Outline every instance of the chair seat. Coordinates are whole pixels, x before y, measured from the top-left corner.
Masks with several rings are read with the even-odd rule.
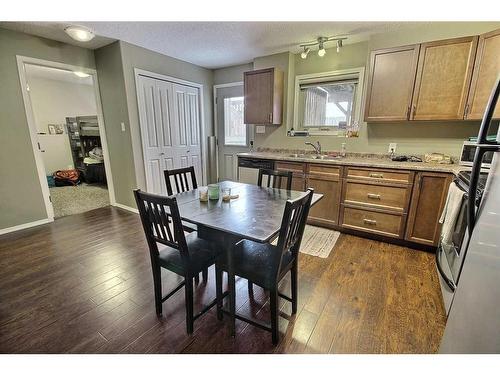
[[[193,232],[185,237],[190,256],[189,265],[189,269],[186,270],[182,261],[179,250],[165,245],[158,244],[159,254],[159,260],[160,266],[180,275],[185,275],[188,271],[193,275],[198,273],[212,265],[220,253],[220,250],[212,243],[206,240],[199,238],[197,232]]]
[[[278,266],[280,259],[280,254],[277,247],[269,243],[259,243],[248,240],[242,240],[232,249],[233,259],[233,268],[236,275],[244,278],[266,289],[270,289],[276,286],[276,277],[274,273]],[[289,250],[283,254],[281,273],[278,282],[290,268],[293,262],[294,258],[293,254]],[[220,258],[218,263],[223,270],[227,270],[227,258],[224,256]]]
[[[198,230],[197,225],[189,222],[183,221],[182,220],[183,230],[186,232],[190,233]]]

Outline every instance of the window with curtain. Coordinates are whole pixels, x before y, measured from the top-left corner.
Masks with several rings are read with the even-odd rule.
[[[300,84],[299,103],[299,116],[301,127],[305,129],[315,128],[338,129],[345,129],[352,121],[358,82],[357,78],[356,79],[344,80],[308,83]]]

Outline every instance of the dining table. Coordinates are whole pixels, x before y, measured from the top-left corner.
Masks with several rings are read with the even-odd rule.
[[[226,255],[229,280],[234,280],[234,274],[232,252],[234,245],[242,239],[246,239],[261,243],[273,242],[279,232],[284,211],[287,200],[292,200],[303,196],[306,192],[297,191],[275,188],[261,187],[256,185],[230,181],[223,181],[218,183],[220,190],[230,187],[232,199],[223,202],[222,193],[217,200],[200,201],[200,188],[180,193],[174,195],[177,201],[180,215],[182,220],[196,225],[198,236],[217,244]],[[231,319],[231,331],[234,336],[235,327],[235,285],[229,281],[228,286],[229,303]],[[311,202],[311,206],[317,203],[324,195],[314,193]]]

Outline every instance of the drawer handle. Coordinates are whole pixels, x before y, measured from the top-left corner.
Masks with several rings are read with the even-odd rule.
[[[365,224],[376,225],[377,223],[377,221],[375,220],[367,219],[363,219],[363,221]]]
[[[367,196],[367,197],[371,199],[375,199],[379,200],[381,199],[381,195],[379,194],[368,193]]]
[[[369,173],[369,177],[376,178],[383,178],[383,174],[381,173]]]

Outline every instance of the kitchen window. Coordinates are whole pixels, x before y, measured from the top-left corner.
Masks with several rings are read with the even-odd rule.
[[[305,131],[309,134],[318,135],[335,135],[344,136],[347,130],[357,127],[361,101],[362,83],[364,68],[324,73],[314,75],[296,76],[295,108],[293,130]]]
[[[224,145],[229,146],[247,146],[247,130],[243,121],[244,107],[244,97],[229,97],[224,99]]]

